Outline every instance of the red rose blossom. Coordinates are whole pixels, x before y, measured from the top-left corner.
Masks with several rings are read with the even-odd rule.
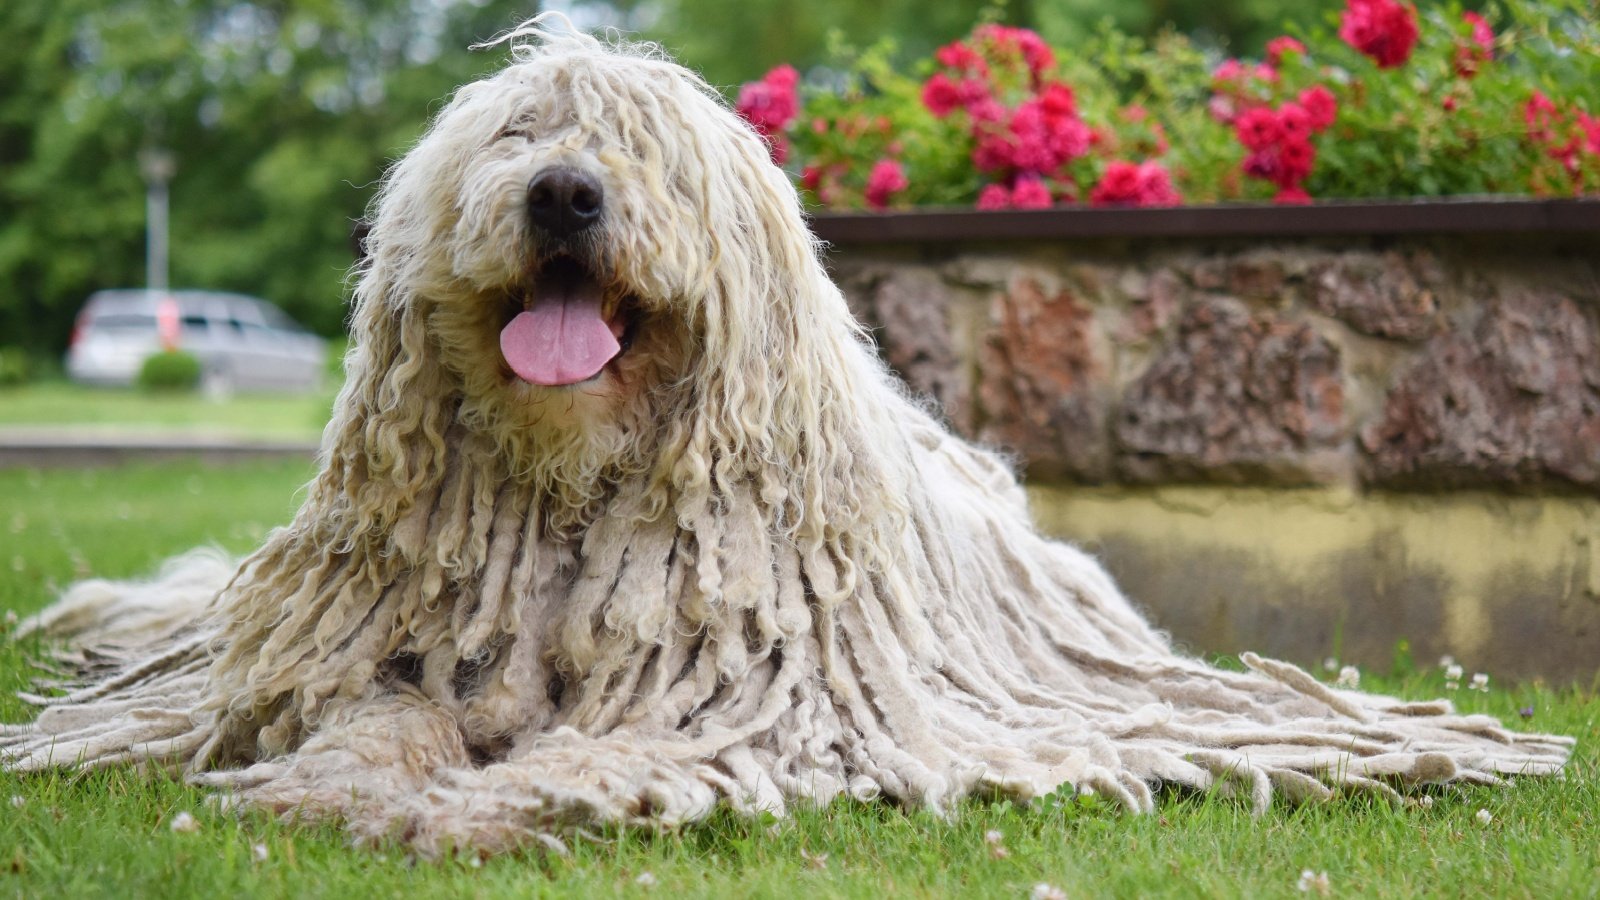
[[[1020,54],[1031,75],[1036,79],[1055,62],[1053,52],[1038,34],[1028,29],[991,24],[978,27],[974,32],[974,39],[987,42],[1002,52],[1014,52]]]
[[[1493,58],[1494,32],[1484,17],[1472,11],[1465,11],[1462,18],[1470,25],[1469,42],[1456,47],[1454,59],[1456,73],[1464,78],[1474,77],[1483,64]]]
[[[943,73],[935,73],[924,85],[921,96],[924,106],[937,117],[943,118],[962,106],[961,95],[956,85]]]
[[[1306,48],[1303,43],[1290,36],[1281,36],[1268,42],[1266,46],[1267,61],[1269,65],[1276,67],[1280,66],[1285,55],[1292,52],[1303,56],[1306,52]]]
[[[882,159],[875,164],[868,177],[865,193],[866,202],[874,209],[883,209],[887,207],[892,196],[908,187],[909,183],[902,166],[898,161],[890,159]]]
[[[1283,205],[1302,205],[1311,203],[1313,199],[1302,187],[1297,185],[1281,189],[1273,196],[1273,203]]]
[[[1528,131],[1528,137],[1537,143],[1548,144],[1555,140],[1555,128],[1562,124],[1564,118],[1553,102],[1540,91],[1534,90],[1524,107],[1523,115]]]
[[[1391,0],[1346,0],[1346,8],[1341,18],[1339,36],[1354,48],[1373,59],[1380,68],[1396,68],[1407,61],[1419,37],[1416,11],[1413,7]]]
[[[1333,124],[1337,114],[1337,100],[1329,89],[1321,85],[1315,85],[1299,93],[1297,101],[1307,114],[1313,131],[1320,132]]]
[[[1257,150],[1277,142],[1283,134],[1278,115],[1268,107],[1257,107],[1240,114],[1235,121],[1235,133],[1240,142],[1248,149]]]
[[[969,45],[959,40],[938,49],[934,56],[941,66],[974,74],[982,75],[987,73],[988,67],[981,55]]]
[[[741,87],[735,109],[768,141],[774,161],[781,165],[787,158],[789,146],[781,134],[799,113],[799,101],[797,89],[799,78],[798,72],[791,66],[783,65],[770,70],[760,81],[747,83]]]
[[[1117,159],[1107,165],[1100,181],[1090,192],[1090,202],[1096,206],[1149,206],[1172,205],[1180,203],[1181,199],[1172,186],[1169,172],[1160,163],[1149,161],[1139,164]]]
[[[1006,186],[998,183],[986,185],[981,191],[977,200],[976,207],[981,210],[993,210],[1010,208],[1011,202],[1011,194]]]
[[[1018,180],[1011,192],[1011,203],[1015,208],[1024,209],[1032,209],[1047,208],[1052,205],[1052,199],[1049,191],[1042,180],[1038,178],[1023,178]]]

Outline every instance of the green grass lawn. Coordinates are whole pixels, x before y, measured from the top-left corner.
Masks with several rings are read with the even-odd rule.
[[[311,394],[263,394],[241,393],[225,400],[209,400],[198,393],[156,394],[135,389],[95,388],[62,381],[45,381],[18,387],[0,388],[0,430],[42,428],[83,432],[133,431],[137,432],[194,431],[251,438],[300,439],[315,440],[329,417],[334,393],[332,388]]]
[[[1440,792],[1430,808],[1395,808],[1361,798],[1302,808],[1279,805],[1258,819],[1236,804],[1205,796],[1170,796],[1155,816],[1132,816],[1077,799],[1022,806],[972,803],[947,819],[879,804],[839,804],[779,821],[752,821],[728,815],[671,833],[606,833],[603,843],[579,843],[565,859],[529,853],[487,860],[418,861],[400,849],[349,850],[337,828],[282,825],[261,814],[238,816],[213,811],[204,791],[122,770],[87,776],[0,777],[0,896],[48,897],[113,896],[522,896],[548,894],[658,896],[942,896],[1027,897],[1038,882],[1054,884],[1071,897],[1297,896],[1301,870],[1326,872],[1332,896],[1421,896],[1600,897],[1595,858],[1600,842],[1600,710],[1593,685],[1565,689],[1496,683],[1487,694],[1462,690],[1454,697],[1466,710],[1491,712],[1522,726],[1580,736],[1581,743],[1567,779],[1524,780],[1507,790],[1455,789]],[[305,463],[273,462],[218,468],[171,464],[82,471],[0,471],[0,606],[25,614],[46,602],[56,587],[80,576],[120,576],[146,572],[164,556],[207,541],[240,552],[291,514],[297,489],[310,474]],[[25,682],[24,647],[0,642],[0,719],[14,721],[28,713],[9,695]],[[1413,697],[1437,697],[1444,689],[1441,673],[1431,669],[1392,679],[1364,678],[1367,685]],[[198,818],[199,831],[175,834],[168,823],[181,810]]]

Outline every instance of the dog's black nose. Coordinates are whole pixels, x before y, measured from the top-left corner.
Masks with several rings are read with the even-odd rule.
[[[546,169],[534,176],[528,187],[528,206],[532,222],[551,237],[565,238],[592,226],[600,218],[603,202],[603,188],[596,178],[577,168],[560,166]]]

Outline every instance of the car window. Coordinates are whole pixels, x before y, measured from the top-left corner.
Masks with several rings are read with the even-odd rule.
[[[263,305],[257,308],[268,326],[282,331],[297,332],[302,331],[299,325],[276,307]]]
[[[272,329],[265,326],[253,323],[243,323],[243,332],[247,340],[263,342],[279,341],[279,334]]]
[[[113,313],[97,316],[90,320],[90,328],[97,330],[154,330],[156,326],[156,317],[149,315],[145,315],[121,313]]]
[[[181,320],[182,330],[188,332],[207,333],[210,329],[209,323],[206,317],[199,315],[184,315]]]

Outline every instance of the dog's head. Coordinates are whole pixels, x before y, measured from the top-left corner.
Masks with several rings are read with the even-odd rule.
[[[819,262],[793,186],[771,159],[766,144],[697,76],[649,49],[612,46],[586,35],[546,33],[547,18],[512,34],[512,63],[493,75],[459,90],[417,145],[388,173],[374,208],[354,323],[358,350],[351,359],[352,400],[383,421],[362,425],[365,454],[400,448],[455,425],[491,438],[515,471],[543,472],[551,479],[590,483],[619,468],[705,482],[712,465],[752,470],[796,448],[817,415],[783,408],[785,391],[805,393],[842,365],[825,350],[853,342],[854,323]],[[456,406],[437,416],[418,407],[448,397]]]

